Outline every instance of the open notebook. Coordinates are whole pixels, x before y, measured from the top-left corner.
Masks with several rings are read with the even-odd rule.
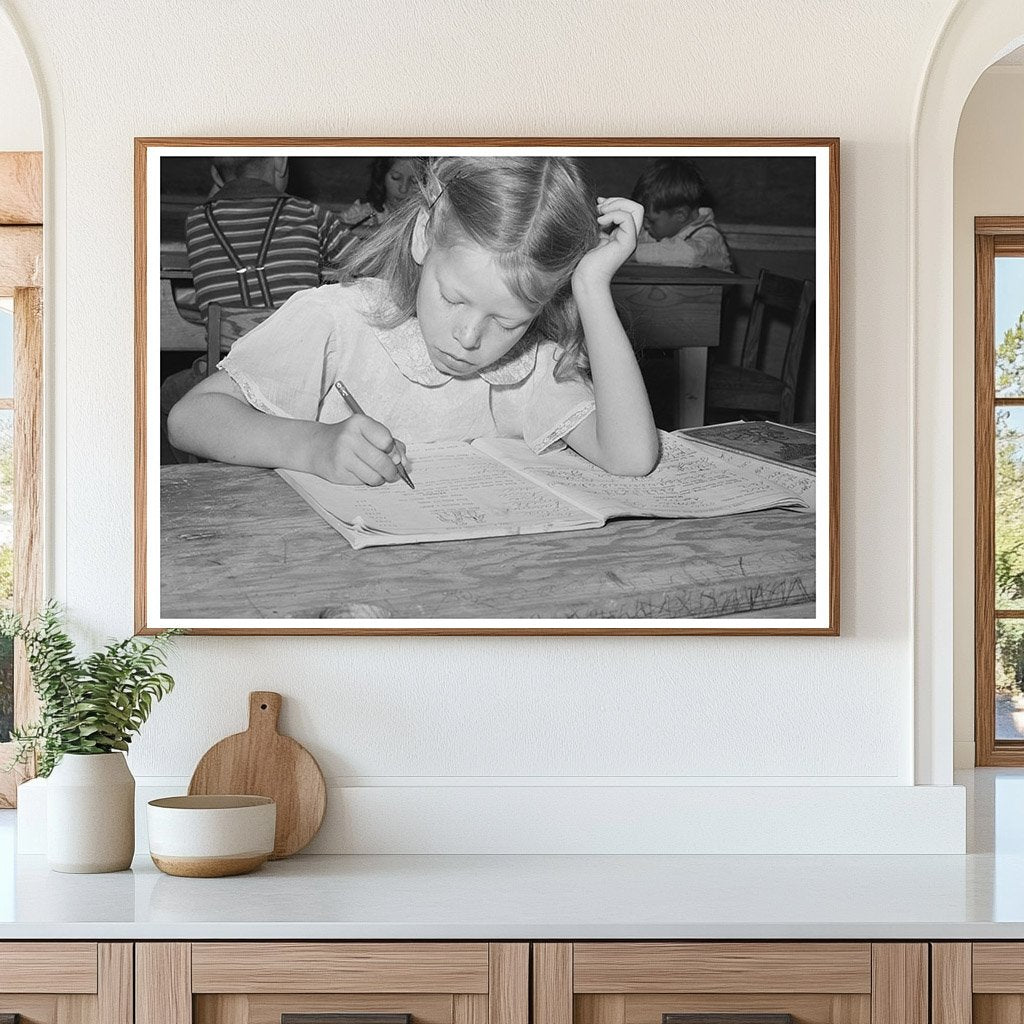
[[[280,475],[355,548],[497,536],[594,529],[617,517],[683,518],[720,516],[778,507],[806,510],[809,504],[793,492],[725,462],[702,445],[679,435],[660,433],[662,452],[658,467],[646,478],[612,476],[569,450],[535,456],[522,440],[499,439],[407,445],[414,491],[400,482],[375,488],[333,484],[309,474],[279,469]]]

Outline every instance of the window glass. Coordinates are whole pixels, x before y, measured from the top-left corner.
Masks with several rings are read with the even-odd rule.
[[[1024,407],[1002,407],[995,409],[995,610],[1024,609]]]
[[[1016,619],[996,619],[996,740],[1024,740],[1024,621]]]
[[[1010,256],[995,258],[995,304],[994,313],[996,354],[995,359],[995,385],[997,398],[1024,397],[1024,257]]]

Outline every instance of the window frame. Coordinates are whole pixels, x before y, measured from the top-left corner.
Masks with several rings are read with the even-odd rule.
[[[1024,766],[1024,740],[997,740],[995,733],[995,680],[996,658],[995,633],[997,619],[1017,620],[1024,624],[1024,610],[997,610],[995,606],[995,417],[997,408],[1024,408],[1024,398],[997,398],[995,380],[995,259],[1002,256],[1024,257],[1024,216],[975,217],[975,764],[980,767]]]
[[[43,490],[42,486],[43,344],[42,265],[43,250],[42,205],[42,153],[0,153],[0,297],[14,299],[14,401],[1,403],[14,408],[14,609],[23,617],[31,617],[41,608],[43,589]],[[23,649],[19,643],[15,650],[14,677],[14,722],[17,727],[35,719],[39,710]],[[17,785],[35,773],[31,763],[12,772],[0,771],[0,807],[16,806]],[[0,770],[10,763],[15,751],[14,743],[0,743]]]

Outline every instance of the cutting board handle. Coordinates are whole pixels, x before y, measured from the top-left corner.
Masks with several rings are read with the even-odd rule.
[[[270,691],[251,691],[250,695],[249,712],[249,724],[248,728],[250,732],[277,732],[279,717],[282,705],[282,694]]]

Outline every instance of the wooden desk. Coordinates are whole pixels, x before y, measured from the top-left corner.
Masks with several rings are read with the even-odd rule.
[[[612,294],[624,326],[638,348],[668,350],[672,352],[676,377],[676,420],[674,428],[704,425],[708,350],[720,344],[722,299],[725,288],[750,282],[751,278],[712,269],[626,263],[617,272],[612,283]]]
[[[272,471],[209,463],[163,467],[161,475],[161,613],[166,618],[381,618],[641,618],[646,619],[760,616],[812,617],[815,592],[815,515],[772,510],[748,515],[701,520],[622,520],[593,531],[373,548],[355,551]]]

